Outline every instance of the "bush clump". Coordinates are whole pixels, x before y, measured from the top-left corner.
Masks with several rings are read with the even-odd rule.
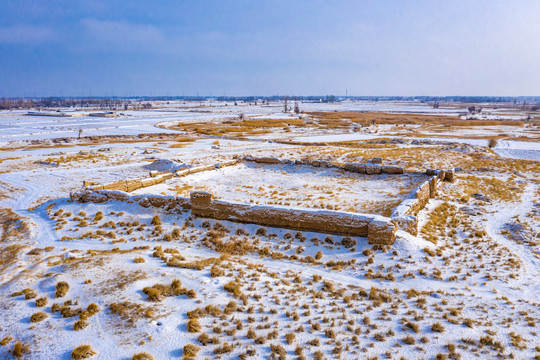
[[[210,270],[210,273],[211,277],[219,277],[224,275],[225,273],[225,271],[223,269],[216,265],[213,265]]]
[[[64,297],[67,293],[70,287],[68,283],[63,281],[56,283],[56,288],[55,297],[58,298]]]
[[[90,358],[96,355],[97,353],[98,352],[94,351],[90,345],[80,345],[72,351],[71,355],[71,359],[76,360],[80,360]]]
[[[353,248],[357,244],[356,240],[353,239],[349,237],[343,237],[341,242],[342,246],[343,246],[348,249]]]
[[[441,333],[445,331],[445,330],[444,326],[437,322],[437,323],[432,324],[431,329],[433,332],[437,332]]]
[[[291,345],[295,340],[296,336],[295,333],[289,333],[285,335],[285,339],[287,343],[287,344]]]
[[[200,332],[202,329],[202,327],[198,319],[194,318],[195,319],[190,319],[187,324],[187,328],[188,332],[195,333]]]
[[[240,284],[239,283],[234,281],[230,281],[224,285],[224,289],[228,292],[232,294],[236,297],[240,297],[242,294],[242,292],[240,288]]]
[[[99,306],[97,304],[93,303],[91,303],[87,308],[86,312],[88,316],[93,316],[97,314],[100,310]]]
[[[162,225],[162,222],[159,216],[160,215],[157,215],[153,216],[153,217],[151,221],[151,225],[158,226],[158,225]]]
[[[84,329],[90,324],[87,321],[83,320],[79,320],[75,322],[73,327],[75,331],[79,331]]]
[[[30,317],[30,321],[33,323],[40,322],[46,319],[48,316],[46,313],[42,312],[38,312],[36,313],[35,313]]]
[[[28,345],[24,344],[20,342],[16,342],[11,352],[12,356],[16,358],[21,358],[26,354],[30,352],[29,349]]]
[[[155,360],[155,358],[151,355],[147,353],[143,352],[139,352],[141,353],[134,354],[132,358],[132,360]]]
[[[42,307],[47,305],[48,301],[49,300],[45,297],[40,298],[36,299],[36,307]]]
[[[187,288],[183,288],[180,280],[176,279],[172,281],[171,285],[156,284],[151,287],[144,287],[143,292],[148,296],[148,300],[153,301],[162,301],[165,297],[186,295],[191,298],[197,297],[194,290],[188,290]]]
[[[197,346],[192,344],[188,344],[183,347],[184,358],[188,359],[190,358],[194,358],[200,350],[200,347]]]

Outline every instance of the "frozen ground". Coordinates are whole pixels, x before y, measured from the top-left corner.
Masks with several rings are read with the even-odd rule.
[[[148,188],[139,189],[134,193],[143,194],[148,193],[174,195],[189,197],[191,191],[200,190],[212,192],[215,198],[233,202],[280,205],[303,208],[316,208],[337,210],[361,213],[374,213],[388,216],[397,205],[415,188],[427,178],[423,175],[408,174],[402,175],[370,175],[350,173],[335,169],[315,168],[308,166],[282,165],[263,165],[247,162],[233,166],[171,179],[165,183]]]
[[[446,136],[452,142],[433,143],[417,136],[397,138],[378,133],[376,139],[335,146],[299,145],[243,139],[203,138],[185,142],[168,139],[128,142],[88,143],[73,141],[68,148],[45,144],[10,144],[0,154],[0,358],[9,359],[17,342],[28,347],[27,359],[69,359],[74,348],[87,343],[96,351],[98,359],[131,359],[135,353],[145,352],[159,359],[179,359],[198,348],[196,358],[294,358],[391,359],[500,358],[528,359],[540,356],[538,329],[540,288],[540,165],[539,161],[498,157],[499,151],[523,151],[519,157],[534,156],[525,152],[538,151],[537,143],[499,140],[494,152],[482,143],[459,144],[454,132]],[[455,183],[444,183],[438,196],[419,214],[420,231],[417,237],[400,232],[392,248],[373,249],[364,238],[352,238],[193,218],[188,210],[167,212],[126,203],[82,204],[69,202],[69,192],[81,189],[82,179],[95,179],[102,183],[118,179],[148,176],[148,165],[157,159],[170,159],[186,165],[212,164],[243,154],[297,158],[306,157],[361,161],[376,155],[410,169],[444,166],[459,166]],[[265,168],[262,173],[246,164],[174,180],[161,190],[174,192],[178,186],[206,186],[229,200],[271,201],[273,188],[281,198],[305,196],[304,185],[336,205],[368,200],[372,194],[390,198],[409,184],[379,181],[379,188],[356,183],[328,169],[318,174],[299,167],[297,174],[285,168]],[[430,111],[421,105],[385,104],[389,108],[414,111]],[[313,104],[331,110],[329,105]]]

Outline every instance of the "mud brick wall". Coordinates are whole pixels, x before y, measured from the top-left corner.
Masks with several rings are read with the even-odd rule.
[[[431,177],[414,190],[411,195],[400,204],[393,212],[391,217],[397,227],[414,235],[417,235],[418,231],[418,224],[416,216],[426,205],[430,199],[436,196],[441,181],[454,182],[455,169],[441,170],[427,169],[425,174]]]
[[[343,235],[367,237],[370,244],[383,245],[390,245],[394,242],[397,229],[392,219],[377,215],[361,214],[324,210],[293,209],[275,206],[265,206],[228,202],[212,199],[212,194],[205,192],[193,192],[189,198],[157,195],[132,195],[123,191],[100,190],[86,190],[70,194],[71,200],[77,202],[104,203],[108,201],[124,201],[128,203],[136,203],[144,207],[152,207],[159,208],[169,211],[182,211],[190,208],[193,215],[201,217],[255,224],[274,227],[336,234]]]
[[[198,191],[191,193],[191,210],[192,214],[200,217],[241,222],[281,228],[355,236],[368,237],[369,244],[391,245],[395,239],[396,227],[390,219],[381,216],[322,210],[293,209],[284,207],[256,205],[228,202],[212,199],[211,193]]]

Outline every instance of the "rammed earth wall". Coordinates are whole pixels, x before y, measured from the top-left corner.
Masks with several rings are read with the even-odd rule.
[[[418,230],[416,215],[436,194],[440,180],[453,181],[453,170],[427,170],[426,175],[431,176],[413,191],[394,211],[390,218],[377,215],[324,210],[297,209],[281,206],[257,205],[229,202],[213,199],[211,193],[198,191],[191,193],[190,198],[158,195],[132,195],[128,193],[137,189],[161,183],[175,176],[182,176],[223,167],[235,165],[239,160],[233,160],[218,164],[194,167],[145,179],[124,180],[89,188],[77,193],[70,194],[72,201],[101,203],[114,200],[136,203],[144,207],[154,207],[172,211],[179,211],[190,208],[193,215],[201,217],[255,224],[266,226],[345,235],[367,237],[370,244],[379,245],[390,245],[394,242],[397,230],[402,229],[416,236]],[[299,164],[317,167],[338,167],[351,172],[374,174],[380,173],[403,174],[403,168],[381,164],[382,159],[376,158],[367,163],[349,163],[342,165],[322,160],[310,160],[294,161],[267,157],[263,158],[244,157],[244,161],[253,161],[265,164]],[[84,184],[93,184],[87,180]]]

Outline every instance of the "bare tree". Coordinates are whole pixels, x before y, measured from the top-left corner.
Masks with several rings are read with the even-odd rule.
[[[288,96],[284,96],[284,112],[287,113],[288,111]]]
[[[295,101],[294,110],[295,113],[297,114],[301,113],[300,112],[298,101]]]

